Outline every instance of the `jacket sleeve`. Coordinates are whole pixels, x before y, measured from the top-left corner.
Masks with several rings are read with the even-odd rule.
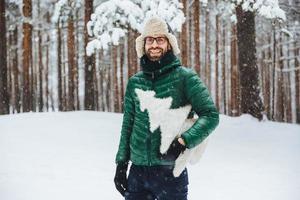
[[[132,96],[132,92],[131,83],[130,79],[129,79],[126,90],[124,100],[124,110],[122,126],[121,130],[121,134],[118,151],[116,157],[115,161],[117,164],[122,163],[128,162],[130,157],[130,138],[133,126],[135,109],[134,102]]]
[[[192,105],[192,110],[194,110],[199,117],[196,121],[192,127],[182,134],[182,138],[183,138],[186,144],[187,148],[192,148],[199,144],[215,129],[219,122],[219,114],[215,106],[207,88],[194,71],[189,70],[184,80],[184,84],[185,88],[184,91],[189,103]]]

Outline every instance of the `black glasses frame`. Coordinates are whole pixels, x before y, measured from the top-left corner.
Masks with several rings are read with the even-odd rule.
[[[144,43],[150,45],[154,43],[155,40],[157,44],[160,45],[164,44],[167,40],[168,42],[168,38],[163,36],[158,37],[154,37],[149,36],[145,37],[144,41],[146,42]]]

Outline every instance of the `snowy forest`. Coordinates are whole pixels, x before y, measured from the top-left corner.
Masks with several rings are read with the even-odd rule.
[[[96,0],[0,0],[0,114],[11,114],[23,112],[43,112],[85,110],[91,110],[113,112],[121,112],[127,79],[140,70],[139,62],[135,49],[135,38],[140,34],[142,25],[147,17],[155,14],[163,18],[168,22],[175,33],[180,45],[182,65],[194,69],[207,86],[220,113],[231,116],[239,116],[244,113],[248,113],[259,119],[265,118],[279,122],[300,123],[300,0],[151,0],[110,0],[106,1]]]

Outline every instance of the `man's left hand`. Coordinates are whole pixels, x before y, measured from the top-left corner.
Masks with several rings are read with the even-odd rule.
[[[162,159],[167,160],[176,160],[179,156],[182,152],[183,153],[186,148],[184,144],[184,142],[182,138],[175,138],[171,144],[169,148],[165,154],[162,154]]]

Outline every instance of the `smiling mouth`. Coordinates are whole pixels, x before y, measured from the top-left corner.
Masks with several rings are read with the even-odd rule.
[[[155,54],[157,54],[163,52],[159,49],[155,50],[150,50],[150,53]]]

